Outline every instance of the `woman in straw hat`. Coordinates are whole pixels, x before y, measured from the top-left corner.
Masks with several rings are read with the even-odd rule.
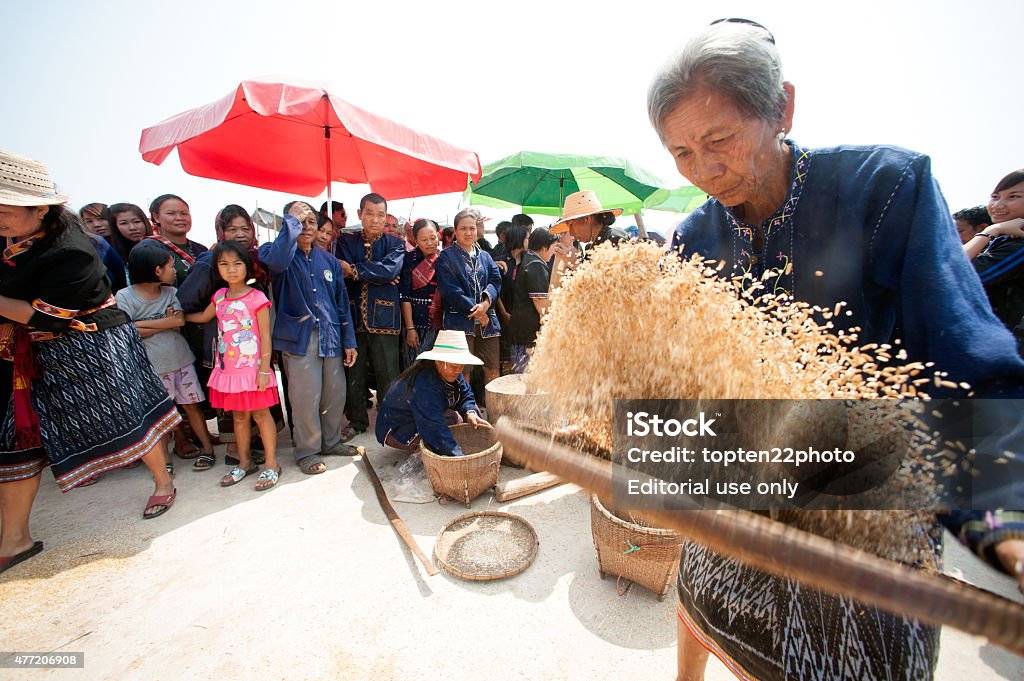
[[[622,209],[605,209],[597,198],[596,193],[591,190],[581,190],[566,197],[561,216],[550,228],[550,233],[559,236],[569,233],[576,244],[596,246],[606,242],[616,245],[620,242],[629,238],[625,232],[611,227],[617,217],[623,213]],[[580,251],[574,246],[570,246],[560,241],[554,248],[555,257],[551,273],[551,288],[557,288],[564,273],[575,268],[581,259]],[[586,255],[585,250],[581,257],[585,259]]]
[[[650,120],[684,176],[712,198],[687,217],[674,235],[673,246],[683,257],[696,254],[721,263],[722,274],[767,287],[767,291],[831,309],[839,300],[849,303],[847,316],[832,318],[837,328],[858,329],[860,343],[890,343],[898,336],[911,361],[932,362],[949,376],[948,384],[970,383],[979,394],[1019,396],[1024,380],[1024,364],[1017,356],[1011,335],[996,320],[966,259],[926,156],[893,147],[846,147],[806,150],[787,137],[793,120],[795,88],[784,80],[774,38],[763,26],[746,20],[726,19],[703,30],[656,76],[647,96]],[[679,679],[703,679],[709,650],[740,678],[778,679],[887,678],[930,679],[938,651],[938,629],[768,575],[691,543],[685,544],[679,575]],[[920,527],[919,538],[928,543],[933,528]],[[1024,567],[1020,559],[1010,564],[1020,577]],[[1017,528],[999,540],[1022,536]]]
[[[414,364],[399,376],[387,391],[379,411],[375,428],[377,440],[383,445],[409,451],[417,450],[421,439],[434,453],[462,457],[463,453],[451,434],[448,426],[465,421],[475,426],[489,425],[480,415],[471,388],[462,374],[466,365],[483,365],[482,361],[470,353],[464,332],[452,330],[441,330],[432,348],[418,355]]]
[[[43,467],[50,465],[59,487],[66,492],[102,472],[125,466],[141,458],[151,470],[156,488],[146,507],[144,518],[154,518],[170,508],[176,495],[165,467],[163,436],[181,421],[175,407],[153,370],[134,324],[114,303],[105,272],[76,215],[65,208],[66,197],[58,195],[44,165],[27,158],[0,151],[0,235],[7,239],[0,269],[0,316],[4,321],[0,344],[6,357],[13,360],[13,392],[0,434],[0,572],[41,551],[43,542],[32,542],[28,521]]]

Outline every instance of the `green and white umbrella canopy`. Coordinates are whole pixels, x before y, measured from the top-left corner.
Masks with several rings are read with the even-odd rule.
[[[687,186],[670,190],[663,187],[659,179],[623,158],[522,151],[483,167],[482,179],[469,185],[467,193],[470,203],[501,208],[520,206],[525,214],[559,216],[566,195],[582,190],[593,190],[604,208],[622,208],[625,214],[635,214],[644,209],[690,212],[707,198],[697,187]]]

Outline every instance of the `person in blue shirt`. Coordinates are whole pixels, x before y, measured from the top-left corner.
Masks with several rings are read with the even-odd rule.
[[[341,232],[335,245],[335,254],[340,262],[348,292],[358,351],[358,357],[348,373],[348,412],[352,429],[359,434],[369,427],[367,408],[367,378],[371,365],[376,379],[378,399],[386,393],[389,385],[399,373],[399,337],[401,326],[400,297],[398,283],[405,255],[404,241],[383,231],[387,216],[386,199],[372,192],[362,198],[357,214],[362,224],[361,233]]]
[[[761,25],[745,20],[725,19],[699,32],[655,78],[648,92],[648,117],[683,176],[712,197],[683,221],[674,234],[671,249],[685,259],[695,254],[720,263],[721,276],[738,277],[767,291],[828,309],[843,300],[850,314],[832,319],[838,330],[858,328],[859,343],[891,343],[898,338],[910,361],[931,362],[948,377],[946,396],[957,396],[956,385],[966,382],[979,396],[1020,397],[1024,386],[1024,368],[1010,333],[995,317],[961,245],[926,155],[891,146],[845,146],[807,150],[786,136],[794,119],[794,87],[784,80],[774,37]],[[702,678],[710,649],[738,676],[766,679],[786,678],[812,667],[824,678],[854,674],[860,678],[931,678],[938,651],[938,629],[768,575],[689,542],[684,545],[679,580],[679,678]],[[832,626],[824,619],[860,610],[870,614]],[[962,516],[947,523],[957,533],[969,518]],[[760,607],[740,612],[738,605],[750,599]],[[1006,549],[1022,543],[1004,535]],[[927,541],[932,528],[921,526],[920,536]]]
[[[272,273],[272,288],[277,309],[272,336],[273,350],[281,352],[283,367],[287,374],[292,416],[295,459],[303,473],[318,474],[327,469],[320,455],[356,455],[362,448],[343,445],[344,412],[346,384],[343,366],[351,367],[358,358],[346,287],[342,284],[342,269],[335,257],[313,245],[317,230],[317,215],[307,203],[296,201],[285,204],[282,228],[274,242],[260,245],[258,261]]]
[[[464,422],[477,426],[490,426],[480,415],[471,388],[462,374],[465,365],[481,365],[482,361],[469,351],[464,332],[447,330],[439,332],[432,348],[418,355],[414,364],[399,376],[389,389],[382,402],[375,425],[375,435],[380,444],[408,451],[416,451],[421,441],[433,452],[447,456],[463,456],[463,452],[451,434],[448,426]]]
[[[470,351],[482,358],[485,381],[489,382],[499,377],[500,347],[500,326],[495,309],[501,290],[501,272],[490,255],[478,245],[477,225],[481,218],[479,212],[474,209],[465,209],[456,215],[454,221],[455,244],[441,252],[436,263],[436,274],[443,310],[442,329],[462,331],[466,336]]]

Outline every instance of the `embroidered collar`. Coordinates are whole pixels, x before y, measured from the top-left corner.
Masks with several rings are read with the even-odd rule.
[[[15,263],[10,259],[29,250],[34,244],[37,241],[45,236],[45,232],[41,230],[32,234],[19,242],[13,243],[8,239],[8,246],[4,250],[2,256],[4,263],[11,266],[15,266]]]
[[[809,153],[787,137],[786,142],[791,146],[793,163],[790,186],[786,198],[772,216],[763,222],[764,234],[766,238],[774,231],[788,223],[796,209],[806,179],[809,162]],[[755,226],[737,218],[731,209],[723,205],[727,218],[733,230],[746,233],[748,239],[752,240]]]
[[[793,294],[795,290],[793,232],[793,220],[807,177],[810,159],[809,153],[791,140],[787,139],[792,151],[792,170],[790,187],[786,197],[775,213],[762,223],[764,243],[762,253],[755,253],[753,247],[756,226],[738,219],[728,207],[722,206],[732,234],[733,250],[733,272],[735,276],[750,276],[752,282],[761,282],[767,268],[774,270],[772,276],[764,282],[769,291],[776,294]],[[774,254],[769,262],[769,249]]]
[[[384,236],[384,232],[381,232],[371,239],[372,238],[367,238],[366,230],[364,228],[360,233],[364,242],[364,246],[369,246],[371,245]]]

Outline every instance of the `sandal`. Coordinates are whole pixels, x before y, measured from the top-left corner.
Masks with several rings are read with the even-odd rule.
[[[166,465],[165,463],[165,468],[169,476],[173,478],[174,476],[174,467],[173,463],[167,463]]]
[[[158,517],[167,512],[173,504],[176,498],[176,488],[171,494],[158,496],[154,495],[149,498],[143,516],[144,519],[150,519]],[[146,513],[157,506],[162,506],[162,509],[152,514]]]
[[[202,451],[190,441],[186,440],[183,446],[179,448],[177,442],[174,447],[174,451],[175,455],[184,460],[196,459]]]
[[[216,461],[213,451],[208,453],[204,452],[197,457],[193,465],[193,471],[205,471],[211,469],[214,465]]]
[[[359,433],[350,425],[343,428],[340,434],[341,438],[339,443],[345,443],[351,440],[356,437]]]
[[[264,491],[269,489],[276,485],[280,477],[281,469],[274,470],[274,469],[263,469],[258,478],[255,488],[256,491]],[[262,483],[267,483],[269,480],[269,484],[260,485]]]
[[[254,465],[250,468],[244,470],[237,466],[233,467],[229,473],[221,479],[220,484],[223,487],[235,485],[247,476],[257,473],[259,470],[257,466]]]
[[[318,455],[314,454],[303,458],[297,462],[302,472],[308,475],[314,475],[324,473],[327,469],[326,465]]]
[[[361,456],[365,454],[365,448],[361,446],[347,445],[342,444],[330,450],[321,452],[321,456],[344,456],[348,457]]]
[[[0,573],[1,573],[34,556],[43,550],[43,541],[35,541],[31,547],[19,553],[9,557],[0,557]]]

